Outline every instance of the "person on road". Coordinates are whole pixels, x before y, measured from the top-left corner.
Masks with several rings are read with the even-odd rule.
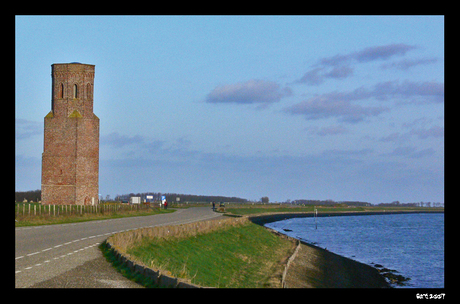
[[[212,208],[214,212],[215,210],[215,203],[213,200],[212,204]]]
[[[167,209],[168,203],[165,199],[164,205],[164,209]]]

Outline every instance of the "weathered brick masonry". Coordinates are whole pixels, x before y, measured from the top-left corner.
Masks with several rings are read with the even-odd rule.
[[[93,112],[93,100],[95,65],[71,63],[69,64],[52,64],[52,110],[44,117],[44,151],[42,155],[42,190],[41,195],[43,204],[70,204],[87,205],[98,202],[99,149],[99,119]]]

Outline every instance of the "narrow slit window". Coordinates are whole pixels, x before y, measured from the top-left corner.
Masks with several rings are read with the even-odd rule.
[[[73,97],[74,98],[78,98],[78,88],[76,83],[74,86],[73,94],[74,92]]]
[[[59,85],[58,96],[58,98],[63,98],[64,86],[62,83]]]

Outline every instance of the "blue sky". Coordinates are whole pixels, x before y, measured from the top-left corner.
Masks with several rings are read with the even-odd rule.
[[[438,16],[104,16],[17,16],[15,28],[15,139],[16,190],[40,189],[41,180],[41,154],[43,150],[43,118],[51,109],[51,63],[79,62],[96,65],[94,101],[94,112],[100,119],[100,162],[99,191],[103,196],[146,191],[236,196],[254,200],[266,195],[273,201],[304,199],[359,200],[377,203],[398,200],[402,202],[444,202],[444,17]]]

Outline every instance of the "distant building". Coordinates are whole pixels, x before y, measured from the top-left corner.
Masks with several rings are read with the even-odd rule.
[[[44,117],[44,151],[42,155],[42,167],[41,198],[43,204],[66,204],[89,205],[98,203],[99,148],[99,119],[93,112],[93,101],[95,66],[90,64],[72,63],[65,64],[52,64],[52,96],[51,111]]]

